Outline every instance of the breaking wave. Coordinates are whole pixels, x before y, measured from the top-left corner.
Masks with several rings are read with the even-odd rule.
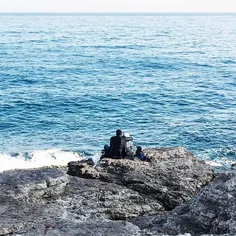
[[[5,171],[3,170],[24,169],[37,168],[47,166],[63,166],[67,165],[68,162],[73,161],[77,161],[83,159],[83,157],[77,153],[75,152],[68,151],[64,151],[57,149],[51,149],[49,150],[40,150],[34,151],[30,153],[26,152],[22,153],[0,154],[1,165],[0,166],[0,172]]]
[[[227,169],[231,167],[231,165],[235,163],[236,161],[236,147],[225,147],[227,148],[213,149],[209,149],[197,154],[197,158],[200,159],[205,160],[207,164],[211,165],[213,168],[220,169]]]

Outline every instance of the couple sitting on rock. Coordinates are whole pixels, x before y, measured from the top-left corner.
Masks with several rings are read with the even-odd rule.
[[[132,159],[133,161],[134,157],[140,158],[139,159],[144,161],[145,159],[144,152],[143,154],[142,149],[139,145],[137,148],[135,155],[134,156],[133,147],[133,139],[128,133],[124,133],[124,135],[122,135],[122,131],[121,130],[117,130],[116,132],[116,136],[111,137],[110,140],[110,146],[106,144],[104,147],[104,149],[102,152],[102,158],[107,157],[113,158],[116,159],[121,159],[123,158]]]

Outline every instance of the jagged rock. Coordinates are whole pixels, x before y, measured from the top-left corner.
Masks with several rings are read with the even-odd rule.
[[[64,187],[65,187],[69,180],[69,179],[65,172],[57,168],[43,168],[39,169],[25,170],[10,171],[6,171],[0,174],[0,181],[1,195],[5,195],[17,199],[23,199],[26,201],[36,201],[37,199],[40,201],[45,198],[60,195],[60,193],[64,191]]]
[[[36,221],[44,217],[44,215],[41,210],[47,208],[44,204],[48,202],[48,199],[56,198],[62,193],[70,178],[64,173],[66,172],[56,168],[42,168],[40,169],[8,171],[0,173],[0,235],[10,234],[17,231],[23,227],[36,219]],[[43,205],[44,208],[39,208]]]
[[[141,235],[139,228],[125,221],[116,221],[140,215],[145,213],[151,209],[153,214],[159,211],[161,207],[157,202],[151,200],[148,204],[146,198],[141,196],[136,192],[115,184],[102,182],[98,180],[85,179],[74,177],[69,177],[63,170],[45,169],[37,169],[39,170],[21,171],[9,172],[12,180],[7,184],[7,172],[0,174],[1,183],[1,187],[4,191],[0,193],[0,235],[5,235],[9,234],[18,235],[43,235],[44,230],[49,227],[46,235],[137,235]],[[65,186],[63,185],[64,190],[59,195],[55,194],[50,197],[45,198],[41,193],[38,196],[38,189],[34,187],[39,185],[37,175],[44,176],[52,174],[54,176],[54,171],[62,174],[54,177],[60,177],[64,176],[70,182]],[[16,186],[20,187],[19,182],[22,184],[22,188],[26,191],[19,192],[15,198],[13,192]],[[24,178],[28,180],[32,178],[31,184],[26,181],[27,188],[24,188],[24,182],[21,182]],[[18,180],[20,175],[22,180]],[[44,188],[49,188],[45,184]],[[65,234],[68,229],[70,231]]]
[[[135,219],[134,223],[143,229],[147,228],[152,232],[164,232],[175,235],[179,233],[188,232],[195,236],[206,234],[215,235],[236,235],[236,171],[231,172],[227,172],[219,174],[210,185],[206,187],[195,197],[192,200],[185,204],[176,208],[173,212],[150,218],[151,217]],[[143,223],[148,221],[148,224]]]
[[[67,174],[73,176],[83,177],[90,178],[97,178],[99,177],[99,173],[96,169],[92,168],[94,165],[95,164],[91,158],[87,160],[77,161],[69,162],[68,165],[68,169]]]
[[[65,190],[66,196],[61,198],[62,201],[70,203],[67,207],[70,216],[71,214],[77,218],[81,220],[86,219],[100,217],[112,220],[123,220],[129,218],[134,217],[148,213],[153,214],[164,210],[159,202],[147,196],[139,194],[138,192],[128,188],[112,183],[108,183],[97,180],[91,179],[85,179],[81,178],[71,177],[70,183]],[[74,196],[69,201],[67,196]]]
[[[69,163],[69,173],[77,176],[70,176],[66,174],[66,169],[60,168],[43,168],[31,170],[19,170],[0,173],[0,235],[6,235],[10,234],[15,236],[60,235],[135,235],[146,236],[154,235],[158,236],[163,234],[144,226],[140,227],[128,222],[131,218],[151,215],[153,216],[167,209],[171,209],[177,205],[189,199],[213,178],[214,174],[210,167],[194,159],[192,155],[182,148],[162,148],[158,149],[147,149],[146,153],[151,159],[150,163],[141,161],[105,159],[95,168],[88,161]]]
[[[134,161],[126,159],[115,159],[105,158],[101,160],[100,165],[95,168],[92,167],[79,162],[71,167],[70,164],[68,173],[73,172],[74,175],[86,178],[90,178],[94,177],[104,181],[118,184],[138,192],[143,195],[145,195],[159,202],[165,210],[170,210],[190,199],[204,186],[210,182],[214,177],[215,175],[211,168],[204,163],[196,160],[192,154],[188,152],[182,147],[176,148],[153,148],[144,150],[145,155],[147,155],[151,161],[147,162],[140,161],[137,159]]]
[[[58,236],[76,236],[74,235],[83,236],[112,236],[110,235],[119,236],[124,236],[128,235],[135,236],[139,236],[143,235],[138,227],[128,222],[124,221],[108,221],[110,220],[102,221],[90,220],[86,222],[80,221],[71,221],[64,219],[59,219],[59,220],[48,223],[41,224],[33,228],[27,232],[25,230],[21,230],[14,236],[33,236],[37,235]]]

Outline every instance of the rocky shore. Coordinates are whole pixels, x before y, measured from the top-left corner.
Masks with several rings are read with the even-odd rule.
[[[217,174],[204,162],[196,160],[193,155],[180,146],[175,148],[155,148],[143,150],[150,159],[150,162],[135,161],[123,159],[119,160],[107,158],[101,160],[95,167],[88,161],[72,162],[68,164],[68,168],[50,167],[37,169],[6,171],[0,174],[0,235],[29,236],[45,235],[50,236],[60,235],[81,236],[132,235],[136,236],[165,235],[190,235],[194,236],[207,235],[236,235],[236,215],[235,211],[236,185],[236,172],[228,172]]]

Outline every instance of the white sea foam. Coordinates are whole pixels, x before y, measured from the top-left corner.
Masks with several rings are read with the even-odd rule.
[[[228,148],[224,148],[208,149],[203,152],[204,153],[200,153],[196,156],[201,160],[205,160],[205,162],[213,167],[223,169],[227,168],[225,169],[231,168],[231,165],[235,163],[236,151],[235,147],[226,147]]]
[[[95,164],[96,165],[99,161],[101,157],[101,154],[99,153],[94,154],[91,158],[93,159],[93,160]]]
[[[45,166],[62,166],[67,165],[67,163],[71,161],[75,161],[83,159],[80,155],[74,152],[64,151],[62,151],[58,149],[51,149],[49,150],[41,150],[35,151],[31,153],[20,153],[17,155],[11,156],[13,155],[5,154],[0,154],[0,159],[1,163],[0,168],[0,172],[4,171],[5,170],[20,169],[24,169],[37,168]]]
[[[220,163],[215,161],[206,161],[206,163],[213,167],[222,167],[224,166]]]

